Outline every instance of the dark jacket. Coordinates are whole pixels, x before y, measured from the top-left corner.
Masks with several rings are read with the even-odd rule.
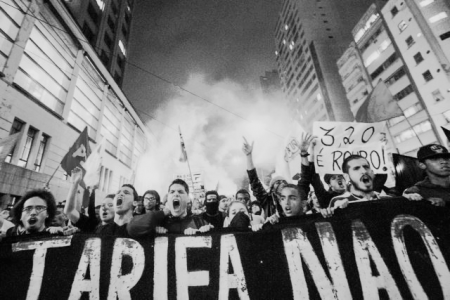
[[[323,208],[327,208],[331,200],[331,199],[342,194],[334,191],[330,189],[326,190],[320,178],[319,174],[316,174],[314,164],[311,164],[308,166],[301,164],[301,180],[304,184],[309,186],[311,184],[313,187],[317,198],[322,209]]]
[[[280,205],[277,200],[272,194],[267,192],[261,183],[256,172],[256,168],[251,170],[247,170],[251,187],[252,192],[256,199],[260,202],[261,206],[265,213],[266,217],[269,217],[276,213],[277,209],[279,211],[281,216],[282,210]],[[302,200],[306,200],[309,192],[309,184],[301,178],[298,182],[298,186],[300,187],[300,197]]]
[[[423,198],[427,199],[432,198],[440,198],[444,200],[446,206],[448,206],[450,202],[450,187],[444,187],[431,183],[431,182],[428,176],[422,181],[418,181],[415,185],[411,187],[406,189],[405,192],[407,194],[415,193],[420,194]]]

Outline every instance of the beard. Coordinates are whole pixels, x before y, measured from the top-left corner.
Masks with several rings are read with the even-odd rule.
[[[357,180],[350,179],[351,184],[355,190],[356,189],[357,191],[366,192],[372,192],[373,190],[373,178],[369,175],[363,175]]]

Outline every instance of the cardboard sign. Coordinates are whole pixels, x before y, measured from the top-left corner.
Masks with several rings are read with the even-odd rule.
[[[383,123],[362,123],[340,122],[315,122],[313,126],[313,134],[317,136],[317,142],[314,151],[314,160],[316,171],[321,174],[342,174],[341,166],[345,158],[353,154],[361,155],[368,160],[375,173],[388,173],[388,162],[385,147],[386,134],[385,133],[386,129]]]
[[[349,204],[345,210],[337,210],[332,218],[325,219],[319,214],[283,221],[275,226],[256,233],[225,230],[196,236],[169,235],[136,239],[77,234],[73,236],[21,241],[5,240],[0,244],[0,299],[156,299],[160,300],[191,299],[415,299],[447,299],[450,295],[450,243],[449,224],[450,212],[448,208],[431,206],[427,201],[419,202],[408,201],[403,198]]]

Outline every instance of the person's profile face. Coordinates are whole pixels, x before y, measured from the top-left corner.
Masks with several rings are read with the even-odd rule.
[[[100,208],[99,215],[101,221],[105,223],[108,223],[113,221],[115,215],[114,210],[114,199],[110,198],[105,198],[102,203]]]

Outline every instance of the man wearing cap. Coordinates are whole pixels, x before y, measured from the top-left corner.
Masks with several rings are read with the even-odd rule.
[[[419,161],[419,167],[425,171],[427,175],[425,179],[406,189],[402,195],[408,199],[417,201],[425,199],[426,200],[437,206],[443,206],[450,205],[450,154],[446,148],[441,145],[435,144],[430,144],[420,148],[417,154],[417,157]]]

